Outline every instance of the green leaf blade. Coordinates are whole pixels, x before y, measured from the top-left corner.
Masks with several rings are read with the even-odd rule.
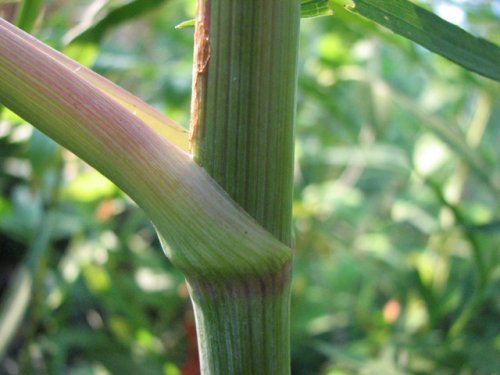
[[[484,39],[472,35],[459,27],[444,20],[433,13],[406,0],[354,0],[354,7],[348,8],[353,12],[361,15],[391,30],[396,33],[409,39],[469,70],[491,79],[500,81],[500,47]]]
[[[301,18],[310,18],[322,16],[329,16],[333,14],[333,10],[331,8],[329,0],[301,0]]]
[[[97,44],[103,37],[107,31],[117,26],[133,19],[137,18],[154,9],[159,7],[167,2],[169,0],[134,0],[123,5],[112,9],[101,18],[93,20],[91,24],[82,29],[78,28],[66,37],[68,43],[93,43]]]

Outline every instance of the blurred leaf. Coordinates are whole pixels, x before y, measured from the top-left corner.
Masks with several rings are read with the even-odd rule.
[[[309,18],[321,16],[329,16],[333,14],[333,11],[330,5],[330,0],[301,0],[301,18]]]
[[[361,366],[366,359],[362,354],[358,353],[352,353],[345,350],[341,348],[337,347],[331,343],[319,341],[315,343],[316,348],[328,356],[335,359],[337,361],[349,365],[349,367],[358,368]]]
[[[404,151],[399,147],[388,144],[375,144],[368,147],[352,146],[337,146],[323,153],[324,161],[329,164],[340,165],[355,166],[380,169],[387,169],[399,172],[404,172],[408,170],[409,166],[409,161]]]
[[[83,268],[83,272],[85,279],[87,285],[90,291],[94,294],[101,294],[111,289],[111,278],[106,269],[103,267],[91,264],[90,264]]]
[[[28,145],[27,156],[31,163],[33,173],[39,178],[50,168],[56,165],[59,153],[58,150],[60,149],[57,143],[47,136],[36,129],[34,129]]]
[[[54,338],[58,348],[86,352],[85,359],[79,360],[69,369],[95,369],[96,364],[100,364],[101,371],[97,372],[90,372],[93,374],[162,374],[162,367],[157,359],[150,357],[145,357],[141,354],[133,355],[127,348],[122,345],[117,345],[108,332],[93,330],[89,330],[78,327],[65,326]],[[108,371],[103,371],[103,367]]]
[[[97,56],[99,52],[97,45],[93,43],[73,43],[64,48],[63,53],[70,58],[77,61],[81,64],[87,67],[91,67],[94,63]]]
[[[0,217],[0,229],[21,243],[26,244],[30,243],[34,236],[38,224],[41,218],[42,212],[42,201],[40,195],[35,193],[27,188],[26,186],[19,185],[13,192],[11,197],[12,211],[7,215]]]
[[[64,191],[67,196],[72,199],[85,202],[91,202],[113,194],[118,191],[117,187],[108,179],[98,172],[94,170],[88,172],[79,174],[75,179],[71,181]]]
[[[29,270],[24,264],[20,264],[11,277],[10,282],[2,296],[0,307],[0,359],[3,359],[6,351],[21,322],[24,317],[25,311],[29,303],[31,295],[33,283],[33,277],[32,270]]]
[[[173,363],[166,363],[163,367],[163,374],[166,375],[180,375],[182,374],[178,367]]]
[[[11,206],[10,201],[9,201],[2,197],[0,197],[0,217],[9,214],[11,211]]]
[[[425,134],[416,140],[414,155],[414,167],[422,176],[428,176],[437,171],[445,164],[450,162],[451,155],[448,149],[444,144],[434,137],[427,133],[423,133]]]
[[[466,225],[468,224],[463,225],[463,228],[467,231],[475,232],[496,234],[500,234],[500,219],[498,220],[494,220],[490,222],[482,224],[472,225]]]
[[[98,43],[103,37],[108,30],[132,19],[138,18],[149,11],[162,5],[169,0],[135,0],[114,8],[105,15],[99,18],[96,13],[95,17],[89,22],[86,20],[76,28],[69,31],[64,40],[68,43]]]
[[[466,137],[458,125],[450,121],[452,125],[442,118],[428,111],[413,99],[405,94],[394,89],[386,82],[372,75],[363,69],[347,66],[339,69],[338,73],[341,78],[347,80],[357,80],[366,82],[372,85],[380,86],[394,101],[403,107],[409,112],[420,119],[419,125],[428,129],[443,141],[461,159],[467,164],[470,168],[485,184],[493,193],[497,194],[500,188],[499,184],[491,175],[491,168],[486,162],[485,158],[482,158],[480,153],[470,147],[466,141]]]
[[[17,331],[25,315],[26,310],[33,299],[33,288],[36,284],[36,277],[41,267],[41,263],[50,247],[52,231],[54,224],[56,211],[54,206],[46,211],[42,221],[40,220],[33,239],[22,263],[18,265],[3,297],[0,301],[0,360],[4,357],[5,351],[8,347]]]
[[[401,35],[418,43],[432,51],[445,57],[469,70],[500,82],[500,47],[484,39],[473,36],[462,29],[442,19],[436,15],[406,0],[354,0],[354,7],[350,7],[351,10],[384,26]]]
[[[39,17],[44,3],[43,0],[22,0],[16,17],[15,24],[20,28],[28,32],[32,29],[38,17]]]
[[[414,203],[402,200],[396,200],[393,205],[392,212],[393,220],[397,222],[407,222],[417,228],[423,233],[427,234],[431,234],[439,229],[439,224],[436,218]]]
[[[486,341],[474,340],[467,348],[465,352],[467,357],[470,358],[470,361],[476,369],[480,372],[484,374],[496,374],[500,368],[499,345],[492,342],[490,340]],[[496,326],[497,332],[500,327],[499,327],[498,323]]]
[[[0,159],[7,158],[16,154],[19,154],[22,149],[22,144],[12,142],[6,137],[0,137]]]

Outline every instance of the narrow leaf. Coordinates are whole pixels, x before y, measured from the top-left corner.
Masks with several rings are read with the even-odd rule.
[[[489,78],[500,81],[500,47],[484,39],[473,36],[461,28],[446,21],[434,14],[406,0],[354,0],[354,6],[347,7],[352,11],[372,20],[389,29],[458,64],[467,69]]]
[[[33,27],[36,21],[40,14],[43,4],[43,0],[22,0],[16,18],[15,22],[18,27],[26,31],[30,31]]]
[[[135,0],[123,5],[115,8],[110,11],[103,17],[94,19],[89,23],[86,22],[81,24],[76,28],[69,32],[65,39],[67,43],[79,42],[88,43],[98,43],[108,30],[120,24],[140,16],[151,10],[160,6],[169,0]]]
[[[184,21],[179,24],[175,26],[175,29],[180,29],[194,27],[195,25],[195,19],[192,19]]]
[[[0,306],[0,327],[3,327],[0,331],[0,359],[3,359],[5,354],[23,319],[32,294],[33,280],[33,275],[24,264],[20,264],[16,269],[11,277],[9,284],[4,292]]]
[[[333,11],[330,5],[330,0],[302,0],[301,5],[301,18],[309,18],[321,16],[328,16],[333,14]]]

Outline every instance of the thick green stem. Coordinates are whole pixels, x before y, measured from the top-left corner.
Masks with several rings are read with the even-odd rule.
[[[298,1],[294,0],[219,0],[213,1],[199,0],[199,9],[197,33],[197,58],[195,74],[195,95],[192,126],[195,159],[244,209],[273,234],[287,244],[291,243],[291,207],[293,160],[293,127],[295,107],[296,66],[300,9]]]
[[[299,0],[198,0],[195,39],[195,55],[191,131],[191,141],[195,159],[229,194],[242,207],[273,235],[287,245],[292,245],[291,218],[296,77],[300,4]],[[209,281],[188,279],[195,310],[203,374],[286,374],[290,372],[289,355],[289,304],[291,263],[286,263],[280,271],[257,278],[243,274],[227,283],[213,283]]]
[[[216,284],[208,282],[190,282],[190,292],[194,307],[200,351],[201,374],[289,374],[290,370],[289,325],[290,263],[281,273],[260,279],[247,278],[235,279],[226,283]]]

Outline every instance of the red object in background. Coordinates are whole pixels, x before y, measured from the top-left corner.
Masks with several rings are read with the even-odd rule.
[[[187,357],[183,367],[181,371],[183,375],[200,375],[200,368],[198,351],[196,331],[194,318],[191,310],[186,315],[184,321],[184,328],[187,340]]]

